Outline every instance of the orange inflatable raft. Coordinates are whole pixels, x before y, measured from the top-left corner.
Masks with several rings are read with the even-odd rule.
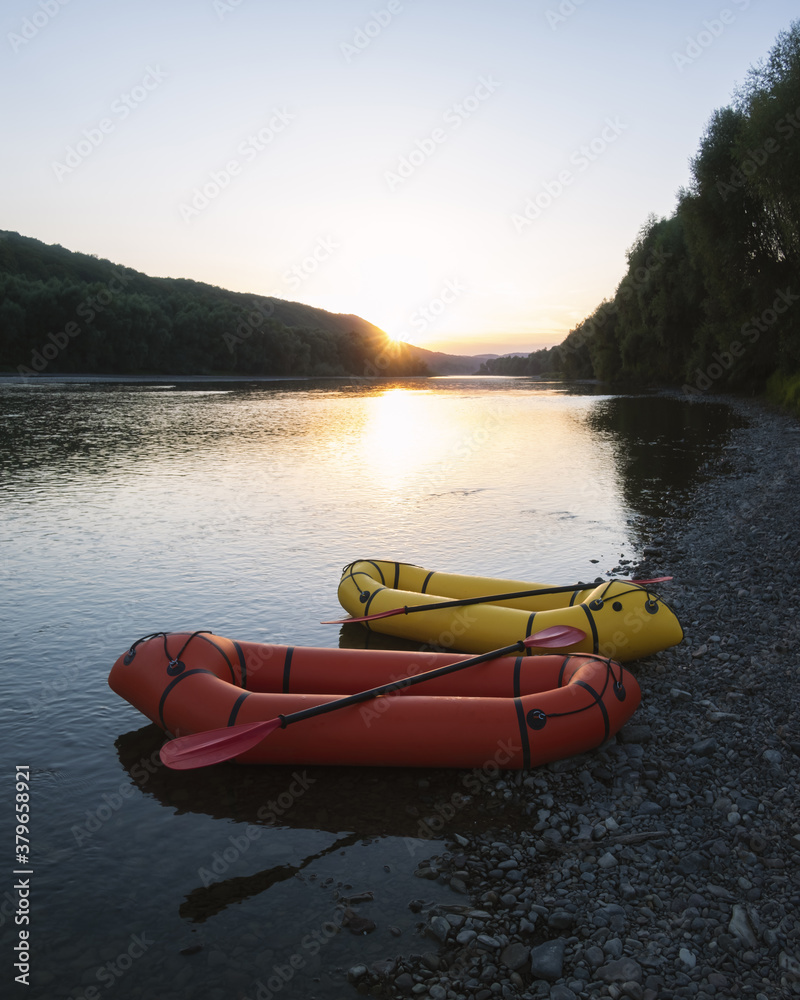
[[[637,680],[617,662],[593,654],[506,656],[420,683],[411,688],[325,714],[276,731],[234,759],[245,763],[357,765],[473,768],[493,764],[505,768],[526,768],[594,749],[612,737],[632,715],[641,700]],[[273,719],[408,676],[417,675],[470,657],[448,653],[310,648],[238,642],[207,632],[159,633],[136,641],[115,663],[108,679],[112,689],[173,737]]]

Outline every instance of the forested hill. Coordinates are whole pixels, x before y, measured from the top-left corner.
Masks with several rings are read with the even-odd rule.
[[[321,309],[268,297],[238,293],[186,279],[155,278],[89,255],[77,253],[11,232],[0,231],[0,370],[29,377],[38,373],[304,375],[394,375],[427,374],[426,362],[406,345],[395,344],[377,327],[356,316],[331,313]]]
[[[679,385],[688,394],[723,388],[762,389],[767,383],[781,402],[800,403],[800,20],[779,36],[769,56],[749,73],[730,106],[714,111],[692,163],[692,183],[679,193],[677,209],[671,218],[648,218],[628,252],[628,271],[613,295],[570,332],[562,345],[522,358],[504,358],[488,362],[483,369],[496,374],[532,374],[556,370],[571,378],[596,378],[612,382]]]

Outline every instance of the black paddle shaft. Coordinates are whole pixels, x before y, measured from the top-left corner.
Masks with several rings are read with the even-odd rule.
[[[281,729],[294,722],[310,718],[353,705],[406,688],[433,678],[438,677],[506,655],[522,652],[529,646],[535,645],[535,635],[526,640],[521,640],[509,646],[460,661],[456,661],[434,670],[411,676],[342,698],[283,716],[277,716],[281,721]]]

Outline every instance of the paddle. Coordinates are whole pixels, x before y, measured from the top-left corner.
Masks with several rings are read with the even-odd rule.
[[[586,633],[577,628],[568,626],[553,626],[508,646],[419,674],[402,678],[380,686],[270,720],[213,730],[177,738],[163,745],[160,752],[161,762],[173,769],[189,769],[203,767],[235,757],[254,747],[275,730],[303,720],[330,712],[400,690],[410,686],[497,658],[533,648],[562,648],[576,644],[585,638]]]
[[[560,593],[567,593],[592,588],[584,584],[544,588],[510,593],[459,599],[449,599],[438,603],[401,607],[361,617],[350,617],[340,620],[324,621],[320,624],[344,624],[361,623],[411,613],[435,610],[444,610],[455,607],[484,603],[495,603],[499,601]],[[672,577],[662,577],[649,580],[621,580],[617,581],[642,586],[671,580]]]

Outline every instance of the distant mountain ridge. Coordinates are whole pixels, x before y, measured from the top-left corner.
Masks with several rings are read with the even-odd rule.
[[[0,369],[28,376],[47,372],[184,374],[383,375],[473,374],[483,359],[449,355],[391,341],[383,330],[357,315],[335,313],[316,307],[273,297],[237,292],[185,278],[152,277],[123,265],[7,231],[0,231]]]

